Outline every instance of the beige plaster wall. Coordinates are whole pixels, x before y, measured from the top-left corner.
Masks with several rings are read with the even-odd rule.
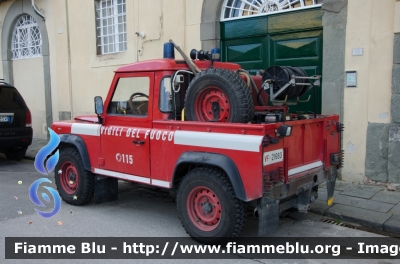
[[[50,60],[51,81],[52,93],[52,100],[53,120],[55,121],[59,120],[59,111],[71,111],[69,88],[68,56],[68,42],[66,14],[65,10],[66,6],[66,0],[54,0],[50,1],[42,0],[41,6],[38,1],[36,4],[44,9],[44,14],[46,17],[46,24],[49,38]]]
[[[96,55],[96,40],[94,4],[92,0],[68,0],[69,13],[70,41],[71,60],[72,100],[73,116],[82,114],[93,113],[93,97],[98,95],[106,97],[113,75],[113,71],[122,65],[134,62],[157,58],[161,58],[163,53],[163,44],[171,39],[187,52],[194,48],[200,48],[200,29],[202,1],[194,0],[162,0],[144,1],[138,0],[126,1],[127,19],[127,51],[119,53],[104,55]],[[67,82],[58,82],[60,95],[58,101],[60,111],[68,111],[69,107],[62,99],[70,97],[66,93],[69,88],[64,86]],[[145,32],[145,38],[137,37],[134,32]],[[67,54],[65,47],[56,52],[60,54]],[[58,60],[62,65],[66,65],[64,56]],[[63,66],[57,66],[60,71]],[[60,37],[59,42],[64,42]],[[59,47],[63,44],[56,43]]]
[[[47,138],[46,123],[45,101],[44,92],[43,65],[43,61],[40,56],[39,58],[35,58],[13,61],[14,80],[14,84],[24,99],[31,112],[32,118],[32,122],[33,136],[36,138]]]
[[[66,63],[67,53],[65,52],[67,43],[65,32],[65,0],[54,0],[50,1],[44,0],[35,0],[35,3],[41,11],[45,17],[45,21],[49,44],[50,72],[52,107],[53,121],[57,121],[60,109],[68,109],[60,111],[69,111],[67,101],[68,103],[69,99],[67,92],[68,77],[66,69]],[[40,74],[43,79],[43,67]],[[37,96],[43,96],[40,92]],[[42,125],[42,131],[46,126]],[[43,103],[43,109],[45,106]]]
[[[344,95],[344,121],[345,129],[343,141],[345,152],[345,164],[343,170],[343,179],[356,182],[363,182],[365,175],[366,135],[368,123],[390,123],[390,106],[391,86],[393,59],[393,51],[395,0],[389,0],[385,1],[377,0],[350,0],[348,3],[348,13],[346,33],[346,45],[345,67],[346,71],[357,70],[357,88],[345,88]],[[352,56],[352,48],[363,48],[365,53],[361,56]]]
[[[395,4],[395,12],[394,29],[394,33],[400,33],[400,0],[397,0]]]

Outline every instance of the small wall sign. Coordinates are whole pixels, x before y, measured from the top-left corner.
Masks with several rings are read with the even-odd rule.
[[[362,48],[353,48],[352,51],[352,55],[355,56],[363,56],[364,49]]]
[[[346,86],[349,87],[357,87],[357,72],[355,71],[346,71]]]

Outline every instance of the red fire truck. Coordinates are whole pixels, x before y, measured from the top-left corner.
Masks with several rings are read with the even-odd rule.
[[[189,59],[172,41],[164,45],[164,58],[135,63],[117,68],[104,104],[101,97],[95,97],[95,115],[79,116],[72,121],[61,121],[53,123],[52,128],[61,137],[59,161],[55,170],[55,179],[58,190],[64,201],[73,205],[83,205],[91,201],[94,195],[95,203],[117,199],[119,179],[167,189],[176,196],[178,213],[184,227],[189,235],[200,242],[209,239],[216,241],[221,238],[238,236],[244,226],[247,206],[253,206],[259,219],[259,235],[264,235],[277,230],[281,211],[293,208],[306,212],[318,195],[318,185],[327,183],[328,197],[321,197],[332,204],[335,181],[343,159],[340,148],[342,126],[337,115],[289,113],[288,106],[293,99],[301,101],[300,97],[318,84],[319,76],[308,77],[300,68],[274,66],[261,72],[259,76],[251,76],[237,64],[220,62],[217,48],[210,52],[192,51]],[[180,51],[185,60],[175,60],[174,47]]]

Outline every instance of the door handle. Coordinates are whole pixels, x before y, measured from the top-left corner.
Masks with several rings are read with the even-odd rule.
[[[144,145],[145,143],[145,141],[135,141],[134,139],[133,143],[139,145]]]

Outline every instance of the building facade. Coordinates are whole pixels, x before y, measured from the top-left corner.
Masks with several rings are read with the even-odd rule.
[[[216,47],[221,47],[223,60],[238,63],[253,74],[272,65],[286,65],[302,67],[309,75],[322,75],[322,86],[316,93],[317,112],[324,114],[339,113],[345,126],[342,145],[345,152],[345,163],[342,172],[343,180],[358,182],[371,181],[400,183],[400,124],[400,2],[394,0],[180,0],[14,0],[0,0],[1,46],[2,63],[0,69],[5,80],[15,85],[24,97],[32,112],[34,137],[47,137],[47,128],[53,121],[70,119],[76,116],[94,112],[92,98],[98,95],[105,97],[115,69],[122,65],[133,62],[162,57],[162,45],[172,38],[187,54],[192,48],[207,50]],[[294,111],[314,112],[312,103],[305,103],[290,109]],[[357,82],[354,88],[354,74]]]

